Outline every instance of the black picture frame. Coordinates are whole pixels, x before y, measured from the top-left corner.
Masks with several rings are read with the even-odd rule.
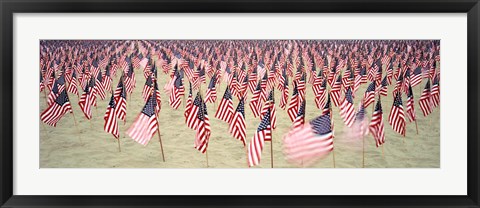
[[[0,132],[0,203],[2,207],[105,207],[109,206],[134,207],[140,206],[145,207],[215,207],[225,206],[246,207],[333,207],[358,207],[385,206],[414,207],[423,206],[436,207],[440,206],[451,207],[479,207],[479,153],[480,148],[478,140],[480,128],[478,128],[480,96],[479,74],[479,36],[479,21],[480,5],[478,0],[425,0],[411,1],[389,0],[340,0],[336,1],[326,0],[258,0],[254,1],[236,0],[227,1],[215,0],[143,0],[139,1],[131,0],[88,0],[82,1],[76,0],[70,1],[48,0],[0,0],[1,16],[1,49],[0,62],[2,67],[0,71],[0,94],[1,102],[0,115],[2,126]],[[13,195],[13,120],[13,110],[15,105],[13,101],[13,13],[115,13],[117,12],[136,13],[201,13],[205,12],[222,13],[320,13],[324,12],[335,13],[467,13],[468,37],[468,159],[468,194],[464,196],[306,196],[86,196],[35,196]]]

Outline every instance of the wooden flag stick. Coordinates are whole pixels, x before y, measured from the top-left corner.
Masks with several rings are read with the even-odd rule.
[[[165,162],[164,152],[163,147],[161,136],[160,130],[158,129],[160,129],[160,125],[158,119],[159,118],[155,115],[157,123],[157,131],[159,139],[160,147],[161,149],[163,162]],[[155,109],[154,110],[155,112]]]
[[[332,156],[333,162],[333,168],[336,168],[335,159],[335,149],[333,149],[332,152],[333,153],[332,155],[333,157]]]
[[[248,150],[246,145],[244,145],[244,147],[246,155],[246,161],[247,167],[249,167],[248,156]]]
[[[119,152],[121,152],[120,138],[119,140],[119,138],[115,138],[117,139],[118,147]]]
[[[273,139],[272,137],[271,143],[270,147],[271,146],[270,150],[271,148],[271,168],[275,167],[274,166],[273,157]]]

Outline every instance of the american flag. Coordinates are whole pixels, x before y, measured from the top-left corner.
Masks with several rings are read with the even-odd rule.
[[[296,82],[293,82],[294,87],[293,89],[292,96],[290,101],[289,106],[287,110],[287,113],[289,117],[292,122],[294,121],[297,115],[300,101],[299,100],[299,96],[297,87]]]
[[[173,84],[173,90],[170,94],[169,101],[170,106],[174,109],[178,109],[181,103],[181,98],[184,94],[185,88],[184,90],[183,81],[183,77],[180,73],[179,71],[176,71],[174,76],[175,80]]]
[[[67,89],[68,92],[76,94],[78,97],[79,95],[79,93],[77,88],[78,88],[77,82],[76,71],[73,71],[72,76],[72,78],[70,84]]]
[[[435,107],[439,106],[440,102],[440,95],[439,80],[438,76],[435,76],[435,79],[434,77],[431,89],[431,99],[433,106],[434,107]]]
[[[250,100],[249,106],[253,113],[254,117],[258,117],[260,114],[261,102],[260,98],[261,90],[261,84],[262,83],[258,82],[255,91],[254,91],[251,99]]]
[[[198,120],[198,116],[197,116],[203,102],[199,92],[197,92],[197,94],[191,106],[187,116],[187,120],[186,123],[188,127],[192,129],[196,129],[199,121]]]
[[[305,108],[306,102],[307,101],[303,100],[300,106],[299,110],[297,114],[297,116],[293,122],[292,130],[294,131],[301,128],[304,125],[305,121]]]
[[[155,111],[156,105],[156,93],[152,93],[152,94],[146,103],[144,107],[133,123],[131,127],[126,132],[133,140],[143,145],[147,145],[150,140],[158,129],[159,128],[157,120]]]
[[[232,95],[237,96],[238,96],[238,84],[239,86],[238,79],[238,74],[235,70],[233,73],[232,79],[229,82],[228,86],[230,87]]]
[[[350,127],[353,125],[355,117],[355,111],[353,103],[352,91],[350,87],[347,90],[346,94],[345,92],[345,97],[340,107],[340,114],[344,121],[346,126]]]
[[[156,113],[158,114],[160,112],[161,106],[161,96],[160,91],[158,85],[156,81],[156,79],[153,79],[154,84],[154,88],[156,96]]]
[[[107,65],[105,72],[105,74],[103,74],[103,78],[102,81],[103,81],[102,83],[103,87],[107,92],[112,90],[112,85],[111,87],[112,81],[110,65]]]
[[[143,56],[140,52],[137,57],[136,55],[132,60],[132,63],[134,68],[138,68],[140,67],[140,63],[143,58]]]
[[[405,126],[406,128],[404,111],[402,102],[401,93],[397,92],[394,98],[394,102],[391,109],[388,121],[391,126],[392,126],[393,130],[399,133],[404,136],[405,136]]]
[[[415,121],[416,119],[415,111],[414,106],[414,99],[412,87],[413,86],[409,85],[409,89],[407,93],[407,116],[410,122]]]
[[[216,79],[214,75],[210,80],[209,86],[208,86],[205,97],[205,101],[206,103],[208,102],[212,103],[216,101],[217,97],[216,89],[215,84],[216,86]]]
[[[269,94],[269,96],[261,112],[261,118],[262,120],[265,115],[265,113],[269,112],[271,113],[270,117],[271,121],[271,125],[272,129],[275,129],[276,127],[276,113],[274,95],[274,90],[272,89]],[[267,111],[268,110],[270,111]]]
[[[297,84],[297,88],[299,96],[300,101],[303,101],[305,98],[306,81],[306,73],[303,72],[301,77],[298,81]]]
[[[87,119],[91,119],[92,117],[91,107],[96,105],[96,97],[94,87],[94,81],[92,77],[91,80],[87,86],[86,86],[84,91],[80,98],[79,103],[79,105],[82,111],[86,117]]]
[[[254,66],[253,70],[249,76],[249,79],[248,86],[251,92],[254,93],[257,83],[257,70]]]
[[[393,75],[393,66],[391,66],[387,69],[387,73],[386,77],[388,82],[388,85],[390,85],[392,81]]]
[[[102,83],[102,74],[103,73],[99,72],[97,73],[97,77],[95,81],[94,89],[97,94],[98,92],[98,94],[103,101],[106,97],[106,93],[104,87]]]
[[[124,81],[126,92],[127,94],[131,94],[136,85],[135,73],[134,72],[132,64],[130,64],[130,65],[127,70],[128,70],[126,74],[125,73]]]
[[[245,98],[241,98],[233,116],[232,120],[229,127],[229,131],[233,137],[241,141],[245,147],[246,143],[246,132],[245,111]]]
[[[422,73],[422,69],[419,65],[413,72],[413,75],[411,77],[410,83],[412,87],[414,87],[421,83],[422,81],[422,77],[423,77]]]
[[[266,101],[268,92],[267,85],[267,83],[268,77],[266,72],[263,78],[260,82],[261,89],[260,98],[261,96],[261,101],[264,102]]]
[[[144,102],[146,102],[150,96],[152,91],[154,90],[153,87],[153,80],[152,76],[150,76],[146,78],[146,83],[145,81],[144,87],[142,91],[142,96],[144,100]]]
[[[387,96],[388,88],[388,83],[387,76],[385,76],[382,81],[380,85],[379,94],[383,96]]]
[[[282,80],[283,80],[283,85],[281,91],[282,93],[280,101],[279,106],[281,109],[285,109],[286,105],[288,101],[289,92],[288,77],[289,76],[284,76]]]
[[[278,82],[277,89],[281,91],[283,91],[285,84],[286,82],[288,87],[288,77],[286,73],[286,69],[284,69],[283,68],[282,73],[278,78]]]
[[[116,89],[114,92],[114,101],[115,99],[117,113],[116,113],[119,119],[123,120],[124,122],[126,121],[127,105],[126,98],[126,93],[123,82],[123,77],[121,77],[118,84]]]
[[[41,93],[44,89],[45,88],[44,81],[42,73],[42,71],[40,71],[40,81],[39,85],[40,91]]]
[[[195,148],[202,153],[205,153],[207,150],[209,140],[211,133],[210,123],[209,121],[206,104],[200,99],[201,105],[198,111],[197,116],[198,123],[196,129],[196,133],[194,145]]]
[[[269,108],[267,111],[268,111],[263,118],[261,122],[249,144],[248,149],[248,161],[249,167],[255,166],[259,164],[260,163],[261,155],[264,145],[266,140],[271,140],[272,133],[270,119],[270,112]]]
[[[359,106],[359,109],[355,116],[355,119],[353,127],[354,127],[354,137],[357,138],[362,138],[367,135],[368,135],[368,127],[367,122],[365,116],[366,112],[364,103],[361,102]]]
[[[148,77],[150,72],[151,66],[149,63],[150,63],[149,58],[148,56],[148,58],[144,58],[139,62],[140,68],[144,70],[144,76],[147,77]]]
[[[340,101],[341,87],[341,83],[342,77],[340,74],[337,79],[333,85],[330,92],[332,101],[335,106],[340,106]]]
[[[294,129],[287,134],[284,138],[284,150],[287,160],[299,166],[307,166],[312,164],[320,158],[324,157],[334,149],[333,140],[333,133],[331,129],[331,118],[329,113],[318,117],[307,123],[300,128]]]
[[[372,115],[372,118],[369,125],[369,129],[376,142],[376,146],[378,147],[385,143],[385,135],[384,128],[383,115],[383,111],[381,106],[381,102],[382,101],[378,100],[374,111]]]
[[[322,115],[329,114],[331,115],[331,107],[330,94],[327,95],[327,100],[322,110]]]
[[[247,93],[248,81],[248,76],[244,76],[243,81],[238,87],[238,94],[237,96],[239,99],[243,97],[246,97],[248,92]]]
[[[41,113],[41,120],[45,123],[51,126],[55,127],[58,121],[69,111],[73,114],[72,108],[67,95],[66,91],[62,91],[56,98],[54,102],[46,109]]]
[[[364,102],[364,106],[367,107],[371,104],[374,103],[375,99],[375,90],[376,84],[375,82],[371,82],[371,83],[367,88],[363,98]]]
[[[427,80],[427,82],[419,100],[420,109],[421,109],[423,114],[425,117],[432,113],[432,104],[431,93],[430,84],[430,80]]]
[[[114,137],[118,139],[119,137],[119,130],[118,125],[116,111],[117,113],[115,99],[114,100],[114,95],[112,94],[109,104],[108,104],[106,112],[104,116],[105,123],[104,124],[104,129],[107,133],[111,133]]]
[[[233,113],[233,104],[232,95],[230,91],[230,88],[227,86],[226,90],[216,112],[215,117],[228,123],[230,123]]]
[[[354,80],[354,92],[355,92],[359,89],[360,85],[367,82],[366,73],[365,68],[364,68],[358,73],[360,74],[356,76]],[[362,74],[363,72],[363,76]]]
[[[53,87],[52,87],[50,92],[48,96],[47,103],[49,106],[53,104],[60,93],[65,90],[65,80],[63,75],[54,81]]]

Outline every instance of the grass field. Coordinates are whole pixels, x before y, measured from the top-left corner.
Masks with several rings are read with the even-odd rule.
[[[55,128],[40,122],[40,168],[207,168],[206,156],[193,148],[195,131],[188,128],[184,123],[183,111],[184,100],[179,110],[173,110],[168,104],[168,96],[161,90],[162,98],[162,109],[159,116],[160,128],[166,162],[163,162],[157,133],[147,146],[140,145],[124,134],[145,104],[141,95],[145,79],[141,70],[136,69],[136,87],[128,100],[126,125],[120,123],[120,136],[121,152],[118,151],[117,139],[103,130],[104,122],[103,118],[110,96],[103,100],[98,99],[97,109],[93,109],[93,117],[91,121],[85,118],[78,105],[78,96],[69,93],[77,124],[76,128],[72,114],[65,115]],[[384,115],[386,142],[383,147],[376,148],[374,138],[370,134],[364,138],[365,148],[363,155],[362,139],[348,139],[345,135],[344,124],[340,116],[338,107],[333,107],[335,158],[335,168],[361,168],[364,160],[365,168],[438,168],[440,164],[440,109],[436,107],[428,117],[423,116],[418,105],[418,100],[426,80],[414,88],[415,106],[418,121],[418,135],[414,123],[407,122],[406,138],[395,132],[388,123],[388,117],[392,104],[392,95],[393,85],[389,86],[388,97],[382,97],[382,104]],[[208,148],[208,168],[247,168],[245,149],[241,142],[233,138],[228,132],[228,124],[213,117],[216,109],[213,103],[207,105],[212,131]],[[270,145],[273,145],[273,160],[275,168],[290,168],[297,167],[287,162],[282,151],[282,138],[290,128],[292,123],[289,119],[286,112],[278,107],[280,95],[277,89],[275,95],[277,114],[277,128],[273,132],[273,144],[267,141],[264,148],[260,165],[254,168],[271,168]],[[313,92],[309,83],[306,94],[306,120],[308,121],[319,115],[321,111],[315,107]],[[259,118],[254,118],[250,108],[246,105],[247,135],[247,143],[251,139],[260,122]],[[320,160],[310,168],[333,168],[333,154],[329,154],[326,158]],[[355,104],[356,110],[368,84],[363,84],[356,93]],[[170,77],[160,72],[158,83],[162,89]],[[217,89],[217,105],[223,94],[226,86],[223,82]],[[43,91],[39,97],[41,112],[47,107]],[[367,108],[367,118],[371,119],[372,105]],[[113,86],[118,85],[119,73],[114,79]],[[239,101],[234,97],[234,109]],[[201,89],[205,90],[207,85],[203,84]],[[407,97],[403,95],[404,105]],[[293,91],[290,86],[290,96]]]

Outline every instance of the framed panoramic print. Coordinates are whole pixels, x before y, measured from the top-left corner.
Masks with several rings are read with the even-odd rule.
[[[479,5],[477,0],[460,1],[443,0],[403,2],[393,1],[289,1],[269,0],[253,2],[233,1],[105,1],[2,1],[2,77],[2,108],[0,200],[3,207],[102,206],[138,207],[285,206],[299,207],[324,206],[438,206],[479,207],[478,139],[477,122],[478,115]]]

